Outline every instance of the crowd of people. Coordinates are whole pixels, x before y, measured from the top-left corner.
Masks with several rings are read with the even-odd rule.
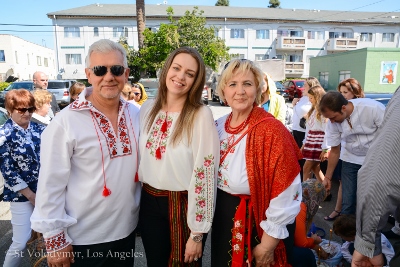
[[[321,202],[331,197],[331,180],[335,175],[341,179],[335,210],[324,219],[334,221],[334,232],[345,241],[342,250],[353,266],[399,266],[400,254],[381,233],[391,213],[400,222],[400,184],[397,178],[400,146],[399,128],[400,92],[395,93],[387,108],[377,101],[365,98],[360,84],[354,78],[346,79],[339,84],[337,92],[326,92],[315,77],[306,79],[302,98],[293,100],[293,110],[287,107],[282,96],[278,95],[272,78],[250,60],[234,59],[226,64],[221,74],[217,90],[221,99],[231,107],[230,113],[214,121],[211,110],[201,101],[207,68],[198,50],[188,47],[178,48],[169,55],[160,72],[158,93],[155,99],[148,100],[143,84],[128,84],[129,71],[125,50],[120,44],[104,39],[92,44],[87,54],[85,71],[90,87],[78,82],[70,87],[71,104],[61,111],[52,105],[55,97],[47,91],[47,76],[41,72],[34,73],[35,89],[32,93],[23,89],[7,92],[4,103],[10,118],[0,129],[0,168],[5,180],[4,201],[9,201],[12,216],[13,240],[2,266],[19,266],[32,230],[43,234],[49,266],[133,266],[135,257],[135,241],[139,226],[148,266],[201,266],[207,237],[211,230],[211,266],[258,267],[282,266],[307,267],[317,266],[315,252],[321,260],[333,256],[321,249],[322,238],[315,233],[308,234]],[[392,233],[400,233],[397,222]],[[323,162],[327,162],[326,170],[320,167]]]

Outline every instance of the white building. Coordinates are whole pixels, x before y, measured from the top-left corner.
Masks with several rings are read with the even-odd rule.
[[[55,79],[57,74],[55,54],[54,50],[43,46],[38,45],[15,36],[4,34],[0,34],[0,82],[5,80],[11,75],[18,78],[21,80],[32,80],[32,76],[35,71],[42,71],[48,75],[50,79]]]
[[[399,48],[400,39],[400,12],[355,12],[312,10],[209,6],[199,6],[199,10],[203,10],[208,24],[219,27],[218,36],[224,40],[230,49],[230,53],[252,60],[259,60],[271,58],[283,58],[286,62],[286,77],[308,77],[309,67],[309,59],[312,57],[367,47],[380,47]],[[132,4],[94,4],[86,6],[46,14],[52,19],[56,29],[55,36],[56,52],[59,60],[58,67],[63,79],[85,79],[84,60],[90,44],[102,38],[118,41],[120,36],[126,37],[129,45],[137,49],[138,45],[136,19],[136,6]],[[145,9],[146,17],[146,27],[156,30],[161,23],[168,23],[166,10],[168,6],[164,5],[146,5]],[[192,11],[194,6],[180,5],[172,6],[176,18],[182,17],[187,10]]]

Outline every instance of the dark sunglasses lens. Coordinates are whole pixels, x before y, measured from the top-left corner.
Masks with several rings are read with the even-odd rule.
[[[36,109],[35,107],[31,107],[29,108],[21,108],[15,109],[18,111],[23,114],[25,114],[27,110],[29,113],[33,113]]]
[[[31,107],[27,109],[29,113],[33,113],[36,109],[35,107]]]
[[[93,69],[93,73],[97,76],[104,76],[107,72],[107,67],[103,66],[94,66]]]
[[[119,65],[113,65],[115,66],[111,66],[110,70],[113,75],[116,76],[121,76],[124,72],[125,68],[123,66]]]
[[[137,96],[141,94],[137,92],[136,92],[133,93]]]

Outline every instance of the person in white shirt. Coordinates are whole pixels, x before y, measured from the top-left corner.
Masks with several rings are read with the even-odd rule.
[[[147,267],[169,266],[197,266],[201,266],[201,260],[205,243],[205,236],[210,230],[214,212],[216,181],[219,158],[219,141],[211,110],[206,106],[202,104],[201,96],[205,81],[205,66],[201,57],[197,50],[187,47],[177,49],[170,54],[160,74],[158,95],[155,100],[147,100],[142,106],[140,112],[140,139],[139,144],[141,157],[139,171],[139,177],[143,185],[140,213],[140,229],[147,260]]]
[[[355,214],[356,210],[357,184],[357,174],[363,163],[368,150],[377,132],[383,121],[385,106],[381,103],[372,99],[364,98],[360,98],[348,100],[339,92],[329,91],[321,100],[319,107],[323,116],[329,119],[327,126],[327,142],[331,147],[328,163],[328,168],[325,175],[324,184],[330,190],[332,175],[340,156],[342,163],[341,179],[342,185],[342,214]]]
[[[68,266],[72,263],[76,266],[134,266],[135,230],[139,218],[140,184],[138,180],[138,161],[139,109],[123,100],[120,95],[129,75],[125,50],[120,44],[103,39],[92,44],[88,52],[85,71],[89,82],[93,87],[84,89],[77,100],[61,111],[47,127],[41,138],[47,141],[42,143],[41,167],[35,208],[31,218],[32,229],[43,234],[45,241],[49,266]]]

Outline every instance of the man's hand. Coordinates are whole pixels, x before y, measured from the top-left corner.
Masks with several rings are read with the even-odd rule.
[[[67,247],[61,250],[47,253],[47,258],[48,266],[51,267],[69,267],[70,263],[74,263],[74,258],[72,245],[68,245]]]
[[[327,176],[326,175],[323,181],[323,184],[327,192],[331,189],[331,177]]]
[[[351,267],[382,267],[384,263],[383,256],[382,254],[377,255],[372,258],[368,258],[368,257],[363,255],[356,250],[355,250],[353,254]]]
[[[195,242],[190,236],[186,244],[186,247],[184,257],[185,255],[184,262],[186,263],[190,263],[194,261],[196,261],[201,258],[202,254],[202,242]]]

